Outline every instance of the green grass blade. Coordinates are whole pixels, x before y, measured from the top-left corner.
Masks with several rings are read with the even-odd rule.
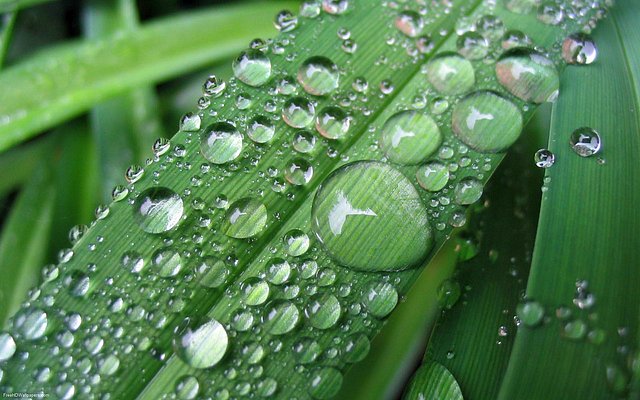
[[[33,173],[37,166],[41,161],[51,150],[52,146],[51,141],[47,138],[43,138],[25,144],[12,149],[0,155],[0,197],[1,199],[24,183]]]
[[[353,400],[370,400],[394,398],[402,390],[421,354],[419,349],[424,347],[428,334],[431,330],[440,310],[440,306],[437,295],[437,289],[444,280],[449,279],[455,270],[456,257],[454,240],[450,240],[421,274],[406,295],[406,300],[396,308],[384,327],[371,343],[371,349],[366,359],[352,367],[345,376],[344,385],[336,399]]]
[[[44,162],[35,171],[24,187],[17,199],[3,227],[0,237],[0,275],[4,278],[0,279],[0,326],[4,326],[7,318],[15,312],[25,297],[28,290],[37,284],[41,266],[45,262],[47,245],[50,239],[50,229],[52,222],[55,193],[50,174],[45,167]]]
[[[17,18],[17,11],[10,11],[5,14],[0,15],[0,18],[2,18],[2,24],[0,27],[0,67],[3,66],[8,50],[10,44],[14,26]]]
[[[17,10],[37,5],[41,3],[52,1],[53,0],[0,0],[0,13],[14,11],[12,10]]]
[[[141,87],[115,98],[106,101],[95,106],[90,113],[91,123],[99,154],[102,196],[101,201],[107,204],[111,199],[112,190],[122,179],[122,171],[132,164],[142,164],[155,139],[161,136],[161,116],[158,112],[158,100],[153,87]],[[90,39],[99,39],[120,33],[134,33],[138,26],[138,17],[134,2],[127,0],[121,0],[115,3],[111,1],[97,0],[88,2],[84,15],[85,35]]]
[[[640,181],[634,178],[638,174],[640,145],[639,93],[640,61],[638,54],[640,6],[637,2],[622,0],[594,37],[599,49],[599,60],[589,67],[569,69],[566,74],[564,94],[554,107],[549,148],[556,155],[556,164],[546,171],[547,189],[544,194],[527,295],[544,306],[549,319],[543,326],[531,329],[524,327],[518,331],[507,374],[500,392],[500,399],[581,398],[616,399],[628,395],[629,359],[637,345],[640,271],[636,266],[640,255],[637,239],[640,216],[635,205],[640,201]],[[590,158],[579,157],[569,145],[569,136],[574,130],[584,126],[598,129],[602,139],[602,153]],[[588,282],[588,288],[578,296],[576,283],[579,279]],[[554,315],[560,306],[565,320]]]
[[[349,12],[338,16],[324,12],[313,19],[301,17],[297,29],[281,34],[266,51],[273,73],[270,84],[264,84],[266,60],[240,77],[258,86],[254,88],[232,78],[202,101],[201,128],[187,123],[164,150],[128,188],[128,198],[114,203],[71,250],[63,252],[61,279],[43,284],[41,297],[19,311],[10,330],[29,357],[12,357],[4,364],[7,386],[24,388],[34,384],[26,373],[44,364],[59,366],[58,357],[72,353],[102,377],[87,385],[83,371],[75,370],[38,386],[58,393],[83,388],[115,398],[159,399],[163,396],[241,398],[252,392],[265,396],[331,398],[337,393],[348,365],[356,362],[421,270],[413,267],[424,266],[449,237],[453,228],[464,224],[465,203],[472,203],[479,190],[470,190],[459,182],[473,176],[472,188],[479,189],[502,159],[503,153],[480,153],[465,147],[452,135],[452,109],[460,111],[467,103],[461,94],[448,96],[451,107],[446,108],[421,68],[436,54],[457,50],[455,27],[460,18],[473,22],[493,10],[491,1],[435,3],[423,32],[433,37],[434,49],[428,56],[412,51],[417,43],[397,31],[395,24],[411,35],[411,24],[395,10],[361,1],[350,2]],[[451,166],[455,173],[444,191],[435,194],[416,188],[418,146],[400,151],[402,165],[392,164],[377,145],[381,128],[402,109],[432,115],[439,121],[445,146],[431,157]],[[492,58],[473,62],[478,84],[468,86],[469,80],[450,80],[456,91],[494,90],[516,104],[476,116],[472,109],[486,107],[486,103],[471,105],[462,119],[495,121],[476,146],[495,145],[508,132],[520,134],[520,109],[526,121],[536,108],[510,97],[496,80]],[[539,46],[550,49],[570,31],[596,17],[598,9],[574,10],[576,19],[567,19],[563,27],[546,26],[532,15],[506,17],[507,28],[531,29]],[[317,112],[310,116],[291,111],[304,101],[291,95],[289,85],[278,84],[283,77],[294,76],[311,56],[329,57],[343,72],[337,80],[331,67],[325,79],[307,81],[313,67],[300,74],[307,91],[317,94],[328,88],[330,96],[305,96],[302,86],[292,85],[300,98],[313,102]],[[254,143],[245,135],[240,150],[237,139],[256,115],[267,115],[276,132],[268,145]],[[316,113],[319,117],[316,151],[294,153],[291,141],[298,130],[290,125],[311,127]],[[331,140],[346,123],[326,127],[324,114],[340,115],[338,110],[324,107],[338,107],[351,115],[350,127],[341,140]],[[68,331],[76,339],[57,355],[46,349],[54,344],[47,329]],[[292,167],[292,162],[314,166],[313,177]],[[235,141],[219,149],[216,142],[229,134]],[[358,49],[344,41],[346,26]],[[501,53],[499,40],[494,40],[492,51]],[[43,301],[55,293],[53,308]],[[69,326],[78,314],[84,323]],[[431,147],[437,140],[431,136],[424,145]],[[240,99],[252,99],[246,110]],[[367,92],[358,76],[369,82]],[[551,50],[551,57],[558,62],[559,54]],[[499,105],[507,104],[485,93]],[[330,12],[336,4],[326,3]]]
[[[64,120],[84,112],[97,103],[133,87],[158,82],[228,57],[247,44],[252,38],[271,34],[274,28],[270,18],[277,10],[292,6],[291,2],[270,2],[266,3],[220,7],[191,13],[149,23],[129,35],[116,36],[109,39],[63,45],[40,54],[8,69],[0,75],[0,85],[5,88],[0,94],[0,152]],[[255,22],[250,25],[246,24],[247,19]]]

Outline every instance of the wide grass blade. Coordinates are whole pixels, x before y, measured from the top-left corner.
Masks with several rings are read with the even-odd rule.
[[[130,34],[114,36],[108,39],[67,44],[45,51],[6,70],[0,76],[0,85],[5,89],[0,92],[0,152],[88,109],[97,103],[131,88],[161,81],[228,57],[235,53],[255,37],[270,35],[273,31],[271,17],[277,10],[291,6],[291,2],[269,2],[265,3],[218,7],[208,10],[198,11],[149,23]],[[247,20],[255,21],[251,25],[245,24]]]
[[[634,1],[620,0],[610,17],[594,35],[599,51],[598,60],[592,66],[570,69],[566,72],[562,95],[553,110],[549,148],[555,155],[556,163],[547,170],[545,187],[530,277],[526,293],[527,297],[543,306],[546,311],[545,324],[535,327],[520,326],[507,372],[500,394],[501,399],[579,398],[616,399],[629,396],[628,385],[632,367],[637,360],[640,271],[637,267],[640,254],[637,237],[640,215],[636,206],[640,200],[640,188],[638,155],[640,151],[640,80],[639,31],[640,5]],[[583,126],[599,131],[602,142],[601,152],[589,158],[580,157],[569,144],[571,133]]]

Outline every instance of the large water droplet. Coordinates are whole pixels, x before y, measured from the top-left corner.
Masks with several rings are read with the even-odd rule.
[[[27,340],[35,340],[40,338],[45,334],[48,324],[47,314],[43,310],[35,308],[29,307],[20,310],[14,317],[13,322],[13,328],[23,337]]]
[[[275,126],[272,121],[268,118],[263,116],[256,116],[248,125],[247,134],[251,140],[257,143],[265,143],[271,140],[275,133]]]
[[[474,203],[479,200],[483,192],[483,186],[482,182],[474,178],[469,177],[461,180],[456,184],[454,191],[454,200],[456,204],[463,205],[469,205]]]
[[[339,72],[337,66],[328,58],[320,56],[315,56],[309,58],[303,62],[298,71],[297,76],[298,81],[307,93],[319,96],[327,95],[339,87]]]
[[[389,118],[385,123],[382,129],[380,141],[380,146],[383,151],[390,161],[401,164],[417,164],[424,161],[435,152],[442,142],[442,136],[438,127],[434,120],[430,117],[417,111],[402,111]]]
[[[321,135],[328,139],[339,139],[345,136],[349,130],[351,122],[351,117],[349,116],[339,107],[330,106],[321,110],[316,119],[316,129]]]
[[[241,152],[242,148],[243,140],[242,136],[234,126],[226,122],[217,122],[210,126],[202,133],[200,145],[201,151],[205,158],[215,164],[223,164],[231,161],[237,158]]]
[[[362,303],[370,314],[377,318],[385,318],[396,307],[398,300],[398,294],[395,288],[389,282],[370,282],[364,290],[362,299]]]
[[[268,57],[262,52],[258,50],[245,50],[234,61],[232,66],[236,78],[248,85],[256,87],[263,85],[268,81],[271,75],[271,63]]]
[[[469,31],[460,36],[457,41],[457,45],[458,53],[470,60],[479,60],[483,58],[487,55],[489,48],[489,43],[480,33]]]
[[[319,294],[311,297],[305,311],[306,316],[312,326],[319,329],[328,329],[335,325],[341,314],[341,306],[338,300],[334,295],[328,294]]]
[[[538,104],[546,102],[553,102],[558,98],[560,84],[558,72],[552,61],[538,53],[525,50],[515,50],[508,53],[496,63],[496,74],[499,81],[510,93],[524,101],[531,102]]]
[[[593,155],[600,151],[601,143],[600,135],[594,129],[587,127],[583,127],[575,130],[570,137],[570,145],[575,152],[582,157],[588,157]]]
[[[323,183],[316,193],[312,211],[313,227],[317,237],[332,257],[341,264],[354,269],[371,271],[400,270],[415,266],[427,255],[432,245],[432,236],[426,211],[416,190],[407,178],[389,165],[377,162],[355,162],[342,167],[332,173]],[[393,235],[394,240],[388,240],[389,235]]]
[[[482,152],[499,152],[505,150],[517,140],[523,128],[523,122],[521,113],[513,103],[491,92],[481,91],[472,94],[463,99],[455,106],[452,116],[452,128],[454,133],[462,142],[475,149]]]
[[[215,365],[222,359],[226,352],[228,345],[228,337],[225,329],[216,319],[212,319],[199,325],[190,324],[180,330],[174,340],[174,346],[176,353],[185,363],[194,368],[202,369],[211,367]]]
[[[227,211],[223,230],[226,235],[236,238],[247,238],[255,236],[262,232],[266,225],[268,216],[266,206],[261,202],[252,198],[243,198],[233,203]]]
[[[270,304],[266,311],[263,321],[265,328],[270,334],[277,335],[286,334],[295,328],[299,321],[299,311],[295,305],[287,301],[277,301]]]
[[[282,112],[282,117],[286,124],[294,128],[304,128],[311,124],[314,118],[315,112],[315,106],[310,101],[303,97],[293,97],[285,102]]]
[[[420,167],[419,168],[416,173],[417,180],[420,186],[426,190],[434,192],[441,190],[446,186],[449,180],[450,176],[448,167],[442,163],[433,161]]]
[[[0,334],[0,362],[8,360],[12,357],[16,350],[16,346],[15,342],[13,338],[9,333],[4,332]]]
[[[564,40],[562,47],[562,54],[565,61],[570,64],[581,64],[581,65],[593,63],[597,57],[597,47],[591,36],[583,33],[577,33],[569,36]]]
[[[457,95],[465,93],[471,89],[475,82],[475,72],[471,62],[464,58],[453,53],[445,53],[433,59],[426,67],[427,77],[430,83],[443,95]]]
[[[415,37],[419,35],[422,31],[424,27],[424,21],[420,15],[416,11],[407,10],[399,13],[395,20],[395,27],[399,30],[404,34],[409,37]]]
[[[160,276],[166,278],[172,277],[178,274],[182,268],[182,259],[179,252],[171,248],[164,248],[156,251],[152,256],[151,261],[155,271]]]
[[[163,187],[153,187],[144,191],[136,198],[134,206],[134,213],[135,219],[139,226],[146,232],[156,234],[165,232],[173,228],[179,224],[184,212],[184,207],[183,202],[179,195],[167,188]]]
[[[288,182],[294,185],[299,186],[309,183],[313,176],[313,168],[311,164],[304,159],[296,158],[287,164],[285,171],[285,177]]]
[[[333,398],[339,391],[343,381],[343,377],[339,370],[331,367],[323,367],[312,372],[309,382],[309,390],[308,388],[309,395],[315,399],[322,400]]]

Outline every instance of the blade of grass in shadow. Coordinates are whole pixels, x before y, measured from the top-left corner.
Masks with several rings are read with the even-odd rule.
[[[547,318],[542,326],[532,327],[520,325],[501,391],[499,399],[555,399],[578,398],[610,399],[629,398],[629,377],[637,362],[640,271],[638,264],[640,253],[638,242],[640,188],[638,155],[640,151],[640,29],[640,4],[632,0],[619,0],[609,19],[595,33],[594,38],[599,50],[598,60],[588,67],[570,68],[566,73],[564,92],[553,109],[549,148],[555,155],[555,164],[546,171],[546,181],[530,276],[525,294],[544,308]],[[581,126],[598,130],[602,145],[600,153],[588,158],[580,157],[569,144],[572,133]]]
[[[41,3],[49,2],[54,0],[0,0],[0,13],[13,11],[14,10],[18,10],[29,7],[37,5]]]
[[[436,319],[440,308],[437,293],[437,289],[443,281],[450,278],[454,271],[456,262],[455,240],[451,239],[426,268],[406,295],[406,300],[398,306],[381,331],[371,343],[371,350],[368,356],[360,363],[353,366],[345,376],[345,384],[335,399],[354,400],[394,399],[397,393],[402,391],[402,388],[422,354],[428,333]]]
[[[101,202],[109,203],[113,188],[123,180],[123,171],[132,164],[141,164],[147,155],[155,139],[161,136],[161,116],[158,110],[158,100],[153,87],[140,87],[122,95],[98,104],[91,111],[90,116],[92,129],[98,151],[101,188]],[[90,39],[99,39],[118,34],[134,34],[139,25],[135,2],[131,0],[92,0],[87,2],[83,15],[85,35]]]
[[[2,67],[7,54],[8,50],[11,40],[14,25],[17,18],[17,11],[13,10],[7,12],[0,16],[2,20],[2,24],[0,27],[0,67]]]
[[[28,290],[38,283],[38,279],[42,265],[45,261],[50,235],[50,230],[52,222],[55,191],[48,168],[44,160],[34,172],[23,188],[15,202],[9,215],[4,224],[0,238],[0,298],[0,327],[4,326],[8,317],[13,314],[25,297]]]
[[[0,155],[0,199],[23,184],[33,174],[36,167],[41,161],[41,159],[50,154],[52,146],[50,138],[43,137],[24,144],[8,151]]]
[[[0,152],[64,120],[84,112],[95,104],[131,88],[161,81],[229,57],[234,54],[255,37],[271,35],[274,31],[272,17],[278,10],[296,5],[286,0],[262,3],[251,3],[213,8],[209,10],[197,11],[148,23],[130,34],[117,35],[107,39],[68,44],[55,47],[9,68],[0,75],[0,87],[4,88],[0,93]]]
[[[444,311],[430,338],[425,357],[425,363],[435,362],[447,369],[456,378],[465,399],[495,399],[508,362],[515,331],[513,316],[518,299],[518,294],[522,292],[527,278],[539,210],[539,197],[542,174],[533,164],[533,153],[539,148],[540,138],[545,138],[548,131],[547,107],[541,107],[542,113],[537,113],[527,127],[521,139],[507,156],[486,188],[484,205],[473,210],[468,230],[458,240],[458,249],[461,259],[456,277],[440,289],[448,309]],[[415,399],[416,390],[409,390],[404,396],[408,399]]]

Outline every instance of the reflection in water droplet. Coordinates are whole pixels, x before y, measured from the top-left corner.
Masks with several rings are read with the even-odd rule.
[[[483,186],[482,182],[474,178],[464,178],[456,184],[454,192],[454,200],[456,204],[461,205],[467,205],[472,204],[479,200],[482,195],[483,191]]]
[[[571,135],[570,140],[570,145],[575,152],[582,157],[589,157],[599,152],[601,148],[601,141],[600,136],[597,131],[588,127],[577,128]]]
[[[431,162],[420,167],[419,168],[416,173],[417,180],[420,186],[426,190],[434,192],[441,190],[447,185],[450,177],[449,170],[445,164],[438,162]]]
[[[243,141],[242,136],[234,126],[225,122],[217,122],[210,126],[202,133],[201,137],[200,148],[202,153],[205,158],[215,164],[223,164],[231,161],[237,158],[241,153]]]
[[[597,57],[597,47],[591,36],[583,33],[577,33],[568,36],[564,41],[562,47],[562,54],[565,61],[570,64],[577,64],[584,65],[593,63]]]
[[[20,310],[13,318],[13,327],[25,340],[35,340],[40,338],[44,335],[48,325],[48,321],[47,314],[40,309],[29,307]]]
[[[286,101],[283,107],[282,116],[286,124],[294,128],[304,128],[310,125],[314,119],[315,111],[315,106],[310,101],[303,97],[295,97]]]
[[[249,122],[247,132],[247,136],[253,141],[257,143],[265,143],[271,140],[275,133],[275,126],[272,121],[268,118],[263,116],[257,116]]]
[[[404,34],[409,37],[415,37],[419,35],[422,31],[424,27],[424,21],[418,13],[414,11],[407,10],[399,13],[395,20],[395,24],[396,28]]]
[[[377,318],[383,318],[390,314],[396,306],[398,301],[398,294],[395,288],[390,283],[384,282],[374,282],[369,283],[363,292],[362,303],[370,314]]]
[[[228,345],[228,337],[225,329],[216,319],[212,319],[202,324],[198,325],[189,324],[179,331],[173,342],[176,353],[185,363],[194,368],[201,369],[211,367],[215,365],[222,359],[226,352]]]
[[[380,146],[383,151],[390,161],[401,164],[417,164],[424,161],[435,152],[442,142],[442,136],[438,127],[434,120],[430,117],[417,111],[402,111],[389,118],[385,123],[382,129],[380,141]]]
[[[0,335],[0,362],[8,360],[12,357],[16,350],[16,345],[14,339],[9,333],[3,332]]]
[[[169,189],[164,187],[152,187],[141,193],[136,199],[134,205],[134,213],[135,219],[139,226],[146,232],[156,234],[165,232],[172,229],[179,224],[184,212],[184,207],[182,199],[176,193]]]
[[[359,270],[377,271],[388,270],[401,270],[414,266],[424,258],[432,246],[432,237],[426,211],[416,190],[404,175],[389,165],[377,162],[355,162],[342,167],[332,173],[323,183],[316,193],[312,210],[312,223],[315,234],[333,259],[342,265]],[[385,232],[395,236],[395,240],[388,240],[388,236]],[[393,234],[388,231],[393,227]]]
[[[534,155],[534,161],[536,166],[540,168],[549,168],[554,164],[555,160],[555,156],[550,150],[546,149],[538,149]]]
[[[311,164],[307,161],[301,158],[297,158],[288,163],[285,169],[285,179],[290,183],[294,185],[300,186],[309,183],[313,176],[313,168]]]
[[[225,218],[225,223],[222,231],[227,235],[234,238],[247,238],[255,236],[262,232],[266,225],[268,216],[266,206],[258,200],[251,198],[243,198],[233,203],[228,209]]]
[[[471,89],[475,82],[475,72],[471,63],[466,59],[458,55],[451,53],[445,53],[433,59],[427,66],[426,73],[430,83],[443,95],[456,95],[465,93]]]
[[[316,129],[321,135],[328,139],[339,139],[344,137],[348,133],[351,122],[351,117],[346,114],[341,108],[330,106],[321,110],[316,119]]]
[[[273,335],[280,335],[288,333],[295,328],[299,321],[299,311],[295,305],[287,301],[277,301],[272,303],[266,308],[266,312],[263,318],[263,323],[266,330]]]
[[[339,87],[339,72],[337,66],[328,58],[320,56],[315,56],[309,58],[303,62],[298,71],[297,76],[298,81],[307,93],[318,96],[327,95]]]
[[[232,66],[235,77],[250,86],[256,87],[261,86],[267,82],[271,75],[271,63],[268,57],[262,52],[258,50],[246,50],[241,53],[234,61]]]
[[[559,92],[559,74],[552,61],[538,53],[518,49],[508,53],[496,63],[496,75],[501,85],[507,89],[510,93],[524,101],[540,104],[546,102],[553,102],[557,99]]]
[[[305,310],[305,314],[311,325],[312,326],[319,329],[328,329],[334,326],[340,317],[341,313],[341,306],[338,300],[334,295],[328,294],[318,294],[311,297]]]
[[[521,113],[513,103],[491,92],[480,91],[472,94],[463,99],[455,106],[452,116],[452,128],[454,133],[463,143],[481,152],[499,152],[505,150],[517,140],[523,128],[523,122]]]

